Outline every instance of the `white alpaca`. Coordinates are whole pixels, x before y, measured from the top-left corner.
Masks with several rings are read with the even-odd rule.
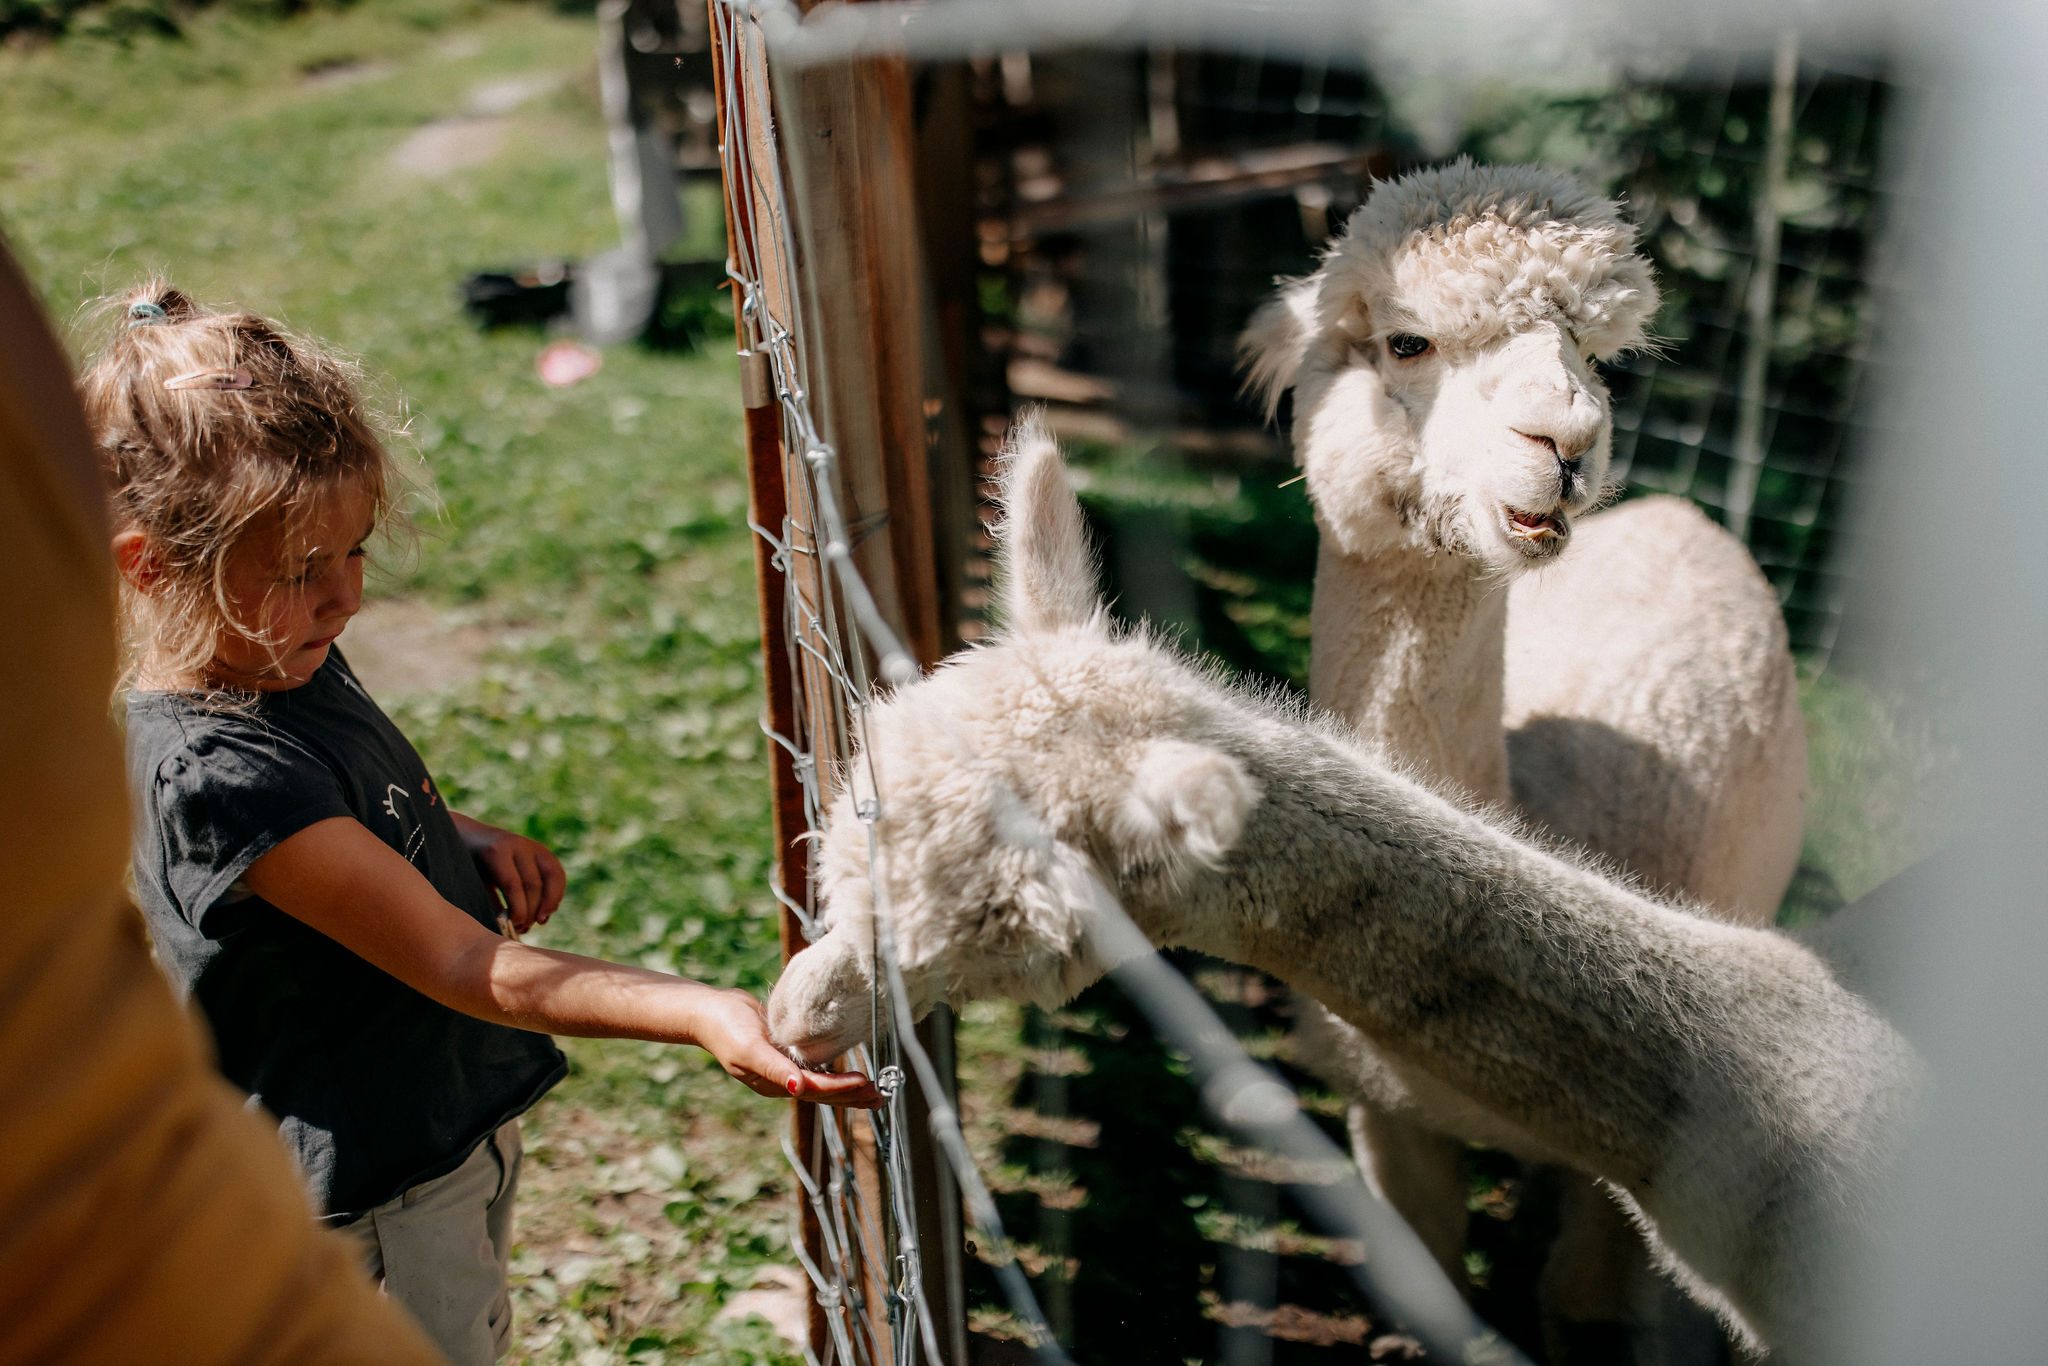
[[[1271,403],[1293,388],[1295,445],[1322,530],[1313,616],[1311,696],[1405,763],[1481,802],[1515,804],[1547,828],[1732,921],[1770,924],[1798,855],[1806,754],[1790,655],[1777,603],[1742,545],[1679,499],[1644,499],[1573,527],[1603,494],[1612,439],[1608,394],[1591,364],[1641,344],[1659,298],[1650,268],[1614,205],[1546,170],[1459,164],[1378,186],[1308,279],[1293,282],[1253,320],[1243,343],[1252,383]],[[1410,1080],[1340,1023],[1310,1011],[1307,1059],[1368,1104],[1352,1112],[1360,1163],[1455,1277],[1466,1220],[1458,1102]],[[1604,1194],[1581,1187],[1565,1193],[1563,1235],[1544,1282],[1552,1317],[1579,1323],[1633,1321],[1648,1278],[1627,1274],[1637,1237]]]
[[[1008,471],[1007,630],[990,645],[964,652],[870,712],[867,751],[879,786],[881,864],[871,869],[859,789],[841,793],[819,854],[827,934],[792,960],[769,1002],[772,1034],[798,1057],[822,1062],[869,1035],[876,883],[885,890],[913,1007],[994,994],[1058,1004],[1104,972],[1085,950],[1084,919],[1107,884],[1157,946],[1184,945],[1270,972],[1323,1002],[1413,1076],[1459,1100],[1464,1131],[1608,1181],[1694,1289],[1764,1341],[1796,1353],[1813,1340],[1835,1244],[1863,1237],[1915,1087],[1916,1063],[1904,1042],[1804,949],[1772,931],[1722,924],[1611,881],[1569,856],[1544,851],[1394,769],[1346,728],[1223,681],[1141,634],[1114,631],[1099,600],[1078,511],[1050,442],[1027,432]]]

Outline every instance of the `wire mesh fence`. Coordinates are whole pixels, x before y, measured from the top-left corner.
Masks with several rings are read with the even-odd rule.
[[[814,403],[822,379],[805,327],[823,284],[801,278],[798,214],[788,189],[790,145],[777,137],[777,110],[789,97],[772,79],[765,27],[794,13],[775,5],[714,3],[713,23],[720,82],[721,136],[746,401],[756,460],[772,458],[765,490],[757,478],[754,529],[762,547],[771,684],[767,730],[796,801],[797,850],[821,830],[842,786],[874,794],[852,808],[866,828],[872,868],[889,858],[886,789],[864,765],[863,722],[881,686],[908,681],[919,671],[861,557],[878,523],[845,507],[847,467]],[[875,914],[873,1032],[849,1060],[876,1077],[890,1104],[868,1116],[805,1112],[786,1151],[801,1188],[805,1224],[791,1239],[814,1294],[810,1357],[826,1366],[958,1361],[957,1304],[936,1305],[918,1213],[920,1162],[941,1165],[964,1206],[979,1258],[1001,1290],[1012,1332],[1042,1363],[1069,1361],[1038,1303],[959,1121],[947,1078],[919,1041],[884,903]],[[1449,1359],[1515,1362],[1520,1356],[1474,1318],[1399,1219],[1368,1195],[1326,1133],[1305,1117],[1289,1086],[1247,1054],[1213,1008],[1150,948],[1105,887],[1089,921],[1098,957],[1123,963],[1112,977],[1157,1030],[1189,1059],[1206,1107],[1241,1141],[1274,1151],[1307,1173],[1287,1182],[1315,1221],[1376,1251],[1346,1268],[1363,1295]],[[800,938],[815,934],[821,909],[808,862],[798,853],[776,891]],[[921,1094],[930,1140],[910,1124],[912,1094]],[[789,693],[778,705],[776,676]]]
[[[1850,606],[1859,558],[1844,514],[1854,490],[1884,266],[1878,255],[1889,203],[1882,148],[1896,89],[1885,63],[1785,38],[1775,52],[1698,57],[1676,47],[1576,81],[1494,85],[1432,101],[1390,97],[1370,51],[1339,63],[1278,48],[1187,52],[1162,43],[1133,50],[1018,53],[984,63],[976,101],[981,327],[1012,402],[1050,402],[1067,432],[1112,448],[1143,447],[1210,466],[1228,459],[1250,475],[1285,461],[1285,447],[1237,391],[1233,339],[1278,276],[1304,274],[1370,182],[1455,153],[1569,168],[1626,203],[1667,293],[1656,347],[1613,366],[1615,477],[1629,491],[1690,497],[1748,542],[1781,597],[1795,649],[1824,666]]]
[[[920,268],[938,279],[948,252],[975,262],[953,296],[907,307],[896,328],[968,339],[924,416],[963,425],[989,457],[1019,401],[1049,402],[1066,433],[1112,454],[1097,463],[1091,507],[1109,541],[1108,575],[1126,613],[1176,621],[1234,665],[1285,677],[1305,654],[1310,521],[1297,492],[1278,498],[1284,449],[1236,397],[1230,341],[1275,274],[1301,271],[1375,177],[1425,161],[1425,143],[1492,157],[1579,165],[1628,201],[1671,299],[1661,351],[1614,370],[1616,473],[1636,489],[1687,494],[1745,535],[1780,592],[1796,644],[1818,662],[1834,651],[1854,562],[1839,531],[1866,382],[1883,189],[1878,150],[1891,88],[1882,67],[1804,51],[1788,39],[1764,67],[1653,64],[1580,91],[1513,91],[1426,140],[1362,62],[1125,46],[974,55],[947,66],[967,93],[956,170],[969,238],[921,244]],[[776,488],[755,507],[772,596],[768,646],[793,694],[768,729],[799,799],[786,838],[814,836],[861,764],[863,724],[880,688],[913,677],[932,651],[905,643],[899,594],[928,591],[970,612],[987,598],[904,581],[921,570],[881,551],[887,532],[929,509],[850,493],[870,456],[849,453],[845,394],[890,366],[836,372],[819,321],[862,305],[806,253],[814,142],[867,136],[857,118],[785,136],[797,79],[776,55],[804,22],[795,4],[713,0],[724,164],[750,425],[759,418]],[[937,1266],[961,1250],[919,1216],[940,1170],[973,1225],[971,1280],[992,1287],[1006,1334],[1045,1362],[1073,1343],[1071,1236],[1038,1225],[1021,1250],[1008,1236],[985,1167],[998,1153],[964,1133],[944,1068],[918,1043],[883,907],[877,908],[875,1033],[852,1060],[884,1081],[891,1106],[873,1117],[814,1116],[791,1144],[811,1230],[797,1239],[815,1297],[813,1357],[831,1364],[960,1360],[962,1300]],[[1222,1134],[1280,1158],[1272,1184],[1344,1243],[1327,1256],[1382,1325],[1329,1341],[1427,1360],[1518,1359],[1472,1319],[1397,1222],[1367,1196],[1322,1125],[1220,1023],[1214,1002],[1241,987],[1195,990],[1162,960],[1143,954],[1113,982],[1120,999],[1169,1047]],[[1155,487],[1118,503],[1119,447],[1191,462],[1196,490],[1162,527]],[[888,793],[865,771],[862,820],[874,866],[888,858]],[[801,940],[822,910],[800,855],[780,892]],[[913,236],[934,210],[868,188],[861,210]],[[1258,1312],[1205,1285],[1201,1313],[1213,1325]],[[922,71],[904,120],[931,118],[939,78]],[[1291,1239],[1263,1194],[1259,1239]],[[1103,906],[1099,933],[1136,934],[1114,905]],[[1070,1024],[1047,1014],[1031,1026],[1064,1047]],[[1265,1341],[1224,1359],[1275,1361],[1270,1322]],[[939,136],[922,125],[907,145],[922,157]],[[919,308],[967,320],[951,335]]]
[[[854,562],[858,533],[839,508],[841,468],[811,406],[814,382],[803,334],[803,291],[792,266],[798,255],[759,14],[755,9],[717,3],[712,7],[734,285],[751,412],[765,412],[777,468],[767,473],[773,497],[756,500],[754,530],[767,548],[775,599],[764,606],[781,627],[767,631],[769,649],[786,651],[769,669],[795,691],[786,708],[771,707],[766,728],[799,797],[801,833],[821,830],[832,795],[854,761],[861,723],[879,677],[901,681],[917,670]],[[807,1114],[786,1150],[802,1190],[805,1226],[791,1239],[814,1293],[811,1358],[835,1366],[944,1361],[947,1330],[934,1316],[912,1203],[917,1185],[906,1124],[905,1064],[924,1093],[938,1152],[950,1166],[992,1258],[1004,1266],[1017,1310],[1035,1320],[1029,1288],[1002,1255],[1003,1230],[962,1142],[943,1078],[917,1039],[898,973],[879,974],[874,1034],[850,1061],[873,1076],[890,1103],[871,1115]],[[776,893],[802,934],[815,931],[818,907],[807,861],[800,856]],[[894,965],[886,915],[881,916],[875,961]],[[870,802],[859,814],[872,828],[881,812]],[[781,515],[763,523],[764,501]]]

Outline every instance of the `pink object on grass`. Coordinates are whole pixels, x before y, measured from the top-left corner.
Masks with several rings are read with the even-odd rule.
[[[551,387],[568,387],[591,377],[602,368],[602,353],[580,342],[571,340],[557,340],[546,345],[536,357],[536,370],[542,381]]]

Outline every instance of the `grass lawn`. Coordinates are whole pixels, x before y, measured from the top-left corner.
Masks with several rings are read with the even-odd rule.
[[[462,808],[551,842],[570,868],[571,898],[544,941],[760,989],[776,966],[752,581],[734,368],[724,337],[691,357],[618,347],[591,381],[552,391],[534,377],[535,333],[480,334],[458,314],[455,285],[469,269],[608,247],[616,237],[606,188],[590,20],[535,5],[383,0],[282,23],[204,12],[180,38],[123,46],[77,37],[41,50],[0,51],[0,224],[61,322],[85,299],[159,269],[202,298],[241,301],[360,354],[410,428],[441,505],[384,564],[370,588],[482,645],[481,669],[464,669],[449,687],[386,700]],[[528,1120],[529,1172],[515,1273],[524,1360],[789,1360],[760,1322],[712,1324],[717,1312],[783,1254],[784,1170],[774,1138],[785,1110],[738,1088],[693,1051],[570,1042],[573,1077]],[[722,250],[715,196],[694,203],[698,246]]]
[[[572,895],[544,942],[761,990],[776,970],[754,604],[734,366],[722,336],[698,356],[614,348],[598,376],[562,391],[536,380],[534,333],[479,334],[457,312],[455,284],[470,269],[598,250],[613,242],[589,18],[503,0],[370,0],[281,22],[206,11],[180,37],[119,45],[88,37],[0,54],[0,225],[61,321],[85,300],[159,268],[199,297],[241,301],[359,353],[405,420],[439,504],[381,567],[372,592],[398,601],[424,649],[463,655],[437,684],[385,699],[457,803],[551,843],[569,866]],[[523,1361],[793,1361],[762,1323],[717,1316],[784,1255],[788,1178],[775,1141],[785,1111],[734,1086],[694,1052],[570,1041],[573,1077],[528,1120],[529,1165],[515,1273]],[[1298,678],[1305,658],[1309,520],[1299,492],[1100,457],[1090,472],[1090,512],[1134,554],[1173,555],[1194,586],[1158,602],[1128,593],[1124,605],[1174,621],[1238,666]],[[1018,1049],[1019,1010],[991,1004],[968,1012],[964,1051],[983,1070],[969,1092],[970,1125],[1007,1201],[1064,1212],[1016,1143],[1058,1144],[1059,1118],[1020,1119],[1025,1100],[1087,1095],[1089,1082],[1043,1061],[1100,1048],[1105,1120],[1156,1119],[1157,1171],[1192,1231],[1162,1263],[1185,1284],[1188,1322],[1203,1326],[1196,1279],[1228,1265],[1213,1172],[1172,1166],[1174,1152],[1208,1150],[1192,1133],[1193,1091],[1166,1103],[1157,1076],[1114,1072],[1133,1024],[1108,1000],[1028,1023],[1036,1052]],[[1881,692],[1829,677],[1808,685],[1816,780],[1808,845],[1811,905],[1865,891],[1931,838],[1919,776],[1938,751]],[[1139,1137],[1118,1132],[1093,1200],[1129,1185]],[[721,229],[711,196],[692,202],[698,248],[716,253]],[[1117,1104],[1144,1087],[1148,1106]]]

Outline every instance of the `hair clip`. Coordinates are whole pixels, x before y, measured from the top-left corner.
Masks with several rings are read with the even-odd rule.
[[[168,390],[205,389],[225,391],[246,390],[253,387],[254,381],[250,371],[240,367],[232,369],[212,369],[193,371],[170,378],[163,382],[163,387]]]
[[[135,327],[169,322],[168,314],[160,304],[152,301],[137,301],[130,305],[127,312],[131,328]]]

